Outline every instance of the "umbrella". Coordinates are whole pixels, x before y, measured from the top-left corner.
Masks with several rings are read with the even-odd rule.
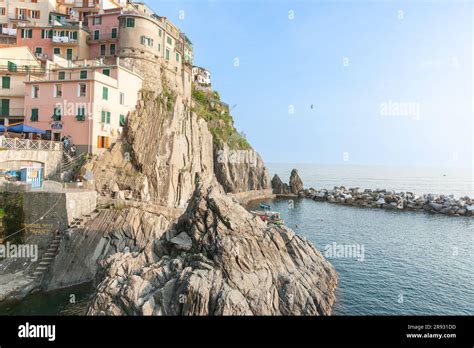
[[[29,126],[22,124],[21,124],[13,126],[7,128],[9,132],[20,133],[31,133],[42,134],[46,134],[46,131]]]
[[[2,125],[0,125],[0,132],[5,132],[6,130],[6,128]]]

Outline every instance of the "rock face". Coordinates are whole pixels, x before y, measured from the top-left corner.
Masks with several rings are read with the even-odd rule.
[[[274,195],[275,194],[288,194],[290,193],[290,189],[288,185],[288,184],[282,182],[282,181],[276,173],[271,182],[271,183]]]
[[[300,177],[299,176],[297,169],[293,169],[290,176],[290,180],[289,184],[291,193],[295,194],[299,194],[304,188],[303,183]]]
[[[171,207],[184,207],[192,194],[196,180],[210,180],[213,176],[213,152],[212,137],[204,120],[197,117],[191,110],[189,103],[185,102],[183,89],[178,87],[172,89],[165,82],[154,86],[154,90],[141,90],[135,112],[129,113],[127,131],[122,142],[117,143],[112,150],[105,153],[94,162],[86,164],[82,172],[92,171],[97,191],[118,198],[126,198]]]
[[[112,254],[126,250],[140,252],[144,250],[146,246],[165,231],[169,224],[168,219],[160,214],[152,213],[136,208],[127,208],[118,210],[104,210],[83,227],[67,230],[60,244],[58,253],[45,280],[48,290],[52,290],[76,285],[94,280],[98,269],[100,260]]]
[[[249,213],[216,185],[197,187],[186,211],[168,230],[155,240],[152,248],[147,247],[143,252],[117,253],[102,262],[104,278],[100,284],[88,310],[88,315],[309,315],[326,315],[331,313],[337,276],[333,266],[306,240],[294,234],[290,229],[269,226]]]
[[[214,173],[218,181],[227,193],[236,193],[257,190],[270,189],[270,180],[268,172],[259,154],[254,149],[244,150],[231,150],[225,143],[215,150],[214,155]]]

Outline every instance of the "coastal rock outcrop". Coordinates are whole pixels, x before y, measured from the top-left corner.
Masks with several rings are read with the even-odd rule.
[[[362,191],[358,188],[347,188],[343,186],[336,187],[331,190],[325,189],[307,191],[306,197],[314,200],[349,205],[397,210],[424,211],[452,216],[474,216],[474,200],[467,196],[457,199],[452,195],[442,195],[428,194],[418,195],[411,192],[396,192],[383,189],[366,189]]]
[[[248,212],[234,200],[225,194],[218,185],[202,186],[196,188],[185,213],[159,238],[154,241],[152,249],[147,248],[142,252],[116,253],[102,262],[104,276],[88,310],[88,315],[326,315],[331,313],[337,279],[334,267],[305,239],[296,235],[288,228],[268,225]]]
[[[257,190],[263,190],[271,188],[270,179],[268,172],[260,155],[254,149],[242,150],[231,150],[227,144],[221,144],[214,152],[214,173],[218,181],[227,193],[236,193]]]
[[[304,188],[303,183],[300,177],[299,176],[298,171],[297,169],[293,169],[291,173],[290,178],[289,184],[291,193],[295,194],[299,194]]]
[[[271,182],[272,187],[274,195],[275,194],[288,194],[290,193],[290,189],[288,185],[288,184],[282,182],[282,181],[278,175],[276,174],[275,174]]]

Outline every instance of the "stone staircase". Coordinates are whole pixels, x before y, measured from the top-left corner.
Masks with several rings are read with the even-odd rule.
[[[61,240],[64,234],[58,231],[55,236],[55,237],[44,254],[42,256],[31,277],[36,279],[40,281],[49,269],[51,265],[58,253]],[[94,211],[89,214],[86,214],[78,218],[74,218],[72,222],[70,223],[69,228],[70,231],[83,227],[86,222],[92,218],[98,215],[98,211]]]

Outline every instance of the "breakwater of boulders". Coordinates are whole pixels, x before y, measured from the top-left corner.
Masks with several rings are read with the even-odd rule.
[[[453,195],[424,194],[420,195],[410,192],[396,192],[384,189],[361,189],[357,187],[353,188],[347,188],[343,186],[336,187],[332,189],[323,189],[317,190],[312,188],[299,190],[297,196],[310,199],[317,201],[323,201],[331,203],[362,207],[378,208],[395,210],[416,211],[421,211],[447,215],[450,216],[463,216],[474,217],[474,199],[467,196],[456,199]],[[278,187],[273,187],[275,195],[284,194],[287,192],[278,192]],[[295,169],[291,176],[296,177],[298,174]],[[274,178],[274,182],[279,180]]]

